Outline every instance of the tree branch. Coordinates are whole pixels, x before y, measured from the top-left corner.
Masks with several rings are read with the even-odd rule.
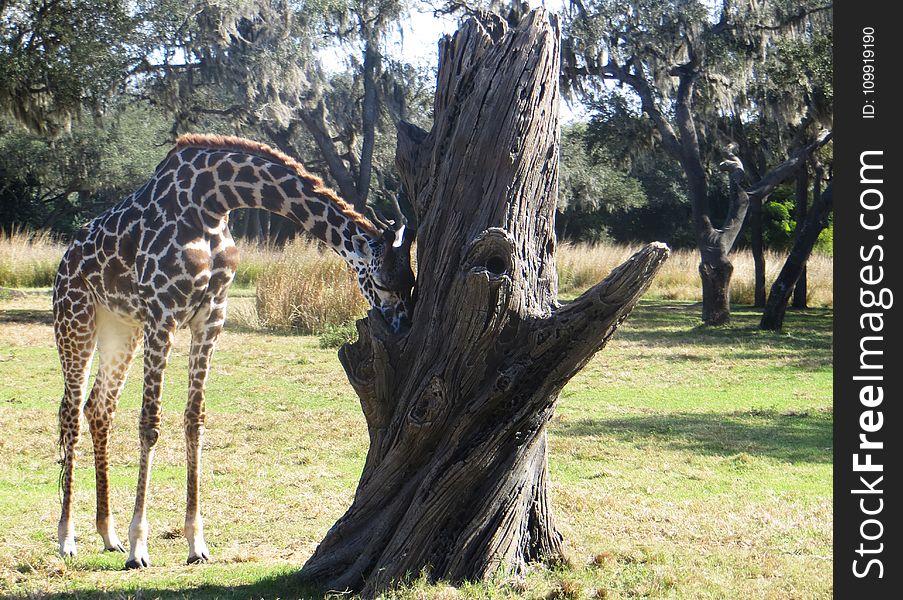
[[[774,189],[778,185],[790,177],[794,175],[800,164],[808,159],[810,155],[829,142],[833,137],[832,129],[821,132],[813,142],[797,151],[789,158],[770,171],[748,191],[749,195],[761,198],[768,196]]]
[[[734,153],[734,149],[726,150],[727,158],[719,164],[719,169],[729,173],[732,188],[731,207],[719,232],[719,241],[727,251],[731,249],[741,230],[747,209],[751,202],[761,202],[782,182],[795,175],[801,163],[805,162],[816,150],[830,141],[833,133],[825,130],[810,144],[798,150],[788,159],[769,171],[749,190],[744,189],[743,184],[745,172],[742,162]]]
[[[301,119],[313,137],[327,164],[330,174],[335,181],[343,198],[359,210],[363,208],[360,204],[360,198],[353,175],[342,160],[329,132],[325,117],[325,103],[321,100],[314,109],[302,109],[298,111]]]
[[[668,152],[677,159],[681,153],[681,145],[676,133],[661,111],[656,103],[652,89],[642,73],[638,74],[629,72],[625,67],[620,66],[612,60],[603,66],[598,67],[595,74],[611,79],[615,79],[631,87],[640,98],[643,112],[650,118],[662,137],[663,144]],[[593,74],[593,68],[587,67],[588,73]],[[637,70],[642,68],[636,65]]]
[[[380,64],[380,55],[373,40],[367,38],[365,42],[363,72],[364,96],[362,100],[362,113],[361,117],[363,136],[357,188],[358,196],[359,210],[366,205],[369,192],[374,148],[375,144],[375,131],[377,115],[377,94],[375,78]]]
[[[561,387],[588,362],[593,355],[604,347],[643,294],[651,284],[655,276],[670,254],[668,246],[657,241],[646,246],[621,265],[612,271],[608,277],[585,292],[575,300],[557,309],[547,318],[538,321],[528,334],[529,340],[522,345],[530,350],[532,364],[544,364],[543,356],[554,357],[552,374],[547,381],[560,382]]]
[[[741,229],[751,202],[750,196],[743,187],[743,183],[745,176],[745,170],[742,162],[734,153],[736,148],[732,147],[727,150],[727,158],[719,164],[719,170],[729,173],[731,192],[729,211],[719,233],[719,240],[726,252],[730,251]]]
[[[833,10],[833,3],[808,9],[803,8],[798,12],[787,17],[783,20],[772,25],[758,24],[753,28],[764,31],[780,31],[791,25],[798,23],[804,19],[818,13]]]

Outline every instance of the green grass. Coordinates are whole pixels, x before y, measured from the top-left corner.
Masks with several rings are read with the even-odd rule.
[[[455,588],[419,579],[392,595],[401,598],[826,598],[831,596],[832,486],[831,311],[789,311],[785,334],[758,332],[758,313],[744,306],[734,306],[732,326],[715,328],[699,326],[699,305],[658,300],[642,302],[611,343],[564,390],[550,428],[550,467],[555,515],[565,539],[570,564],[551,569],[534,566],[523,580],[500,580]],[[323,349],[317,337],[284,335],[230,324],[219,344],[208,389],[208,423],[203,464],[202,504],[213,563],[184,566],[187,549],[180,532],[184,516],[184,453],[180,422],[187,390],[187,335],[180,331],[165,386],[163,432],[155,460],[149,509],[152,568],[142,572],[122,572],[123,556],[104,554],[93,528],[93,467],[89,436],[83,431],[75,494],[79,557],[65,562],[56,556],[57,480],[56,412],[62,385],[50,324],[47,292],[0,296],[0,539],[0,597],[71,598],[276,598],[319,597],[314,591],[300,589],[292,578],[325,533],[350,503],[366,455],[367,433],[360,407],[332,349]],[[119,535],[125,537],[134,495],[140,369],[134,368],[118,412],[112,442],[113,504]],[[233,294],[233,310],[253,308],[253,290]]]

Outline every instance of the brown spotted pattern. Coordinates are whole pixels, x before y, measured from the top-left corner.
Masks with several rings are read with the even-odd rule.
[[[139,424],[140,459],[134,512],[129,531],[128,568],[149,566],[146,504],[154,447],[159,437],[163,378],[176,328],[187,327],[191,332],[189,396],[184,414],[187,472],[185,535],[189,546],[188,563],[208,560],[199,502],[199,471],[205,419],[205,386],[215,346],[226,316],[227,293],[240,258],[227,226],[230,210],[248,207],[262,208],[291,219],[339,253],[356,272],[363,294],[397,331],[405,325],[410,309],[410,294],[414,282],[409,261],[411,239],[397,240],[394,231],[381,232],[297,163],[267,146],[238,138],[193,135],[182,137],[143,187],[96,218],[78,233],[63,257],[53,289],[54,329],[64,377],[64,392],[59,412],[62,461],[62,507],[58,530],[61,555],[73,556],[76,552],[72,515],[73,470],[82,414],[87,421],[95,452],[97,510],[95,523],[107,550],[124,552],[111,516],[108,483],[108,443],[112,419],[138,344],[144,342],[143,398]],[[99,372],[89,393],[86,385],[96,349]]]

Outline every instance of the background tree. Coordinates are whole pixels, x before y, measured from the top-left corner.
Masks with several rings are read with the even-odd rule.
[[[725,121],[724,129],[737,144],[738,152],[752,181],[761,179],[770,166],[780,162],[785,148],[789,147],[791,153],[812,142],[821,127],[830,128],[833,122],[833,31],[823,23],[813,23],[802,36],[782,37],[776,41],[777,51],[770,54],[762,67],[763,76],[757,77],[747,93],[757,99],[756,105],[768,108],[752,118],[741,118],[736,115]],[[784,220],[783,209],[771,196],[751,198],[749,221],[751,246],[755,267],[755,305],[761,307],[765,305],[765,279],[764,236],[768,235],[768,221]],[[826,160],[830,163],[830,153],[820,149],[810,160],[801,164],[795,176],[795,197],[785,222],[798,232],[805,219],[810,186],[809,164]],[[789,127],[784,108],[799,106],[803,116],[799,124]],[[799,294],[795,301],[805,305],[805,267],[798,283]],[[777,245],[782,249],[789,248],[789,242]]]
[[[20,142],[15,122],[31,127],[30,141],[58,152],[75,143],[64,136],[82,136],[92,127],[97,140],[113,140],[117,117],[127,106],[153,113],[153,121],[166,114],[172,124],[156,137],[139,142],[161,158],[177,134],[188,130],[240,134],[269,142],[312,167],[361,210],[372,204],[397,212],[398,178],[392,166],[394,151],[394,123],[400,118],[423,123],[428,113],[428,87],[424,70],[384,56],[384,44],[404,11],[401,1],[361,2],[354,0],[191,0],[144,0],[139,2],[44,0],[11,0],[0,3],[0,109],[9,115],[0,132],[6,145]],[[64,215],[45,224],[66,232],[104,206],[103,175],[90,185],[74,179],[62,185],[32,161],[6,162],[0,189],[18,208],[8,207],[6,221],[41,227],[44,213]],[[281,242],[296,231],[286,220],[270,223],[269,214],[251,210],[238,213],[232,224],[238,235]],[[94,148],[96,156],[116,151],[116,147]],[[334,58],[325,66],[322,56],[347,56],[345,61]],[[17,193],[24,185],[33,195]],[[122,191],[117,185],[104,194]]]
[[[129,2],[122,0],[0,0],[0,109],[33,131],[55,135],[68,130],[72,122],[84,111],[95,118],[106,111],[109,99],[124,82],[135,55],[133,44],[136,36],[136,20],[130,16]]]
[[[106,117],[100,122],[84,119],[71,122],[69,134],[52,137],[22,128],[18,122],[0,119],[0,229],[8,232],[15,228],[46,229],[69,235],[99,212],[133,191],[146,180],[168,149],[167,145],[160,145],[168,127],[164,115],[142,106],[126,107],[107,107]]]
[[[787,306],[791,293],[802,274],[807,260],[821,233],[828,225],[828,218],[833,208],[832,193],[832,186],[829,184],[826,190],[818,196],[796,236],[791,250],[786,261],[771,288],[760,324],[760,329],[778,331],[782,329]]]
[[[366,210],[371,188],[378,190],[377,204],[395,205],[398,181],[388,173],[391,151],[388,141],[380,149],[376,133],[393,131],[392,120],[412,117],[422,87],[419,73],[405,64],[384,58],[383,44],[404,11],[402,3],[391,0],[372,2],[324,0],[288,4],[280,0],[242,0],[228,3],[206,3],[173,9],[181,16],[154,42],[165,50],[162,60],[146,62],[144,71],[148,79],[149,98],[175,116],[174,132],[204,124],[207,129],[227,128],[252,131],[268,139],[286,153],[298,157],[313,150],[313,165],[335,185],[342,196],[359,210]],[[350,52],[345,72],[337,72],[321,64],[324,48]]]
[[[563,128],[561,140],[561,163],[559,197],[556,215],[556,232],[560,238],[588,241],[599,241],[612,239],[611,223],[624,214],[647,204],[646,194],[641,183],[617,167],[605,148],[595,147],[588,143],[585,125],[577,124]]]
[[[457,16],[463,24],[466,19],[473,18],[491,27],[495,17],[502,19],[508,26],[516,26],[530,10],[529,2],[522,0],[423,0],[432,7],[436,16]]]
[[[672,247],[685,248],[694,246],[694,235],[690,223],[691,212],[685,178],[680,168],[655,142],[656,135],[648,120],[634,110],[629,97],[611,90],[601,90],[586,96],[592,115],[582,134],[588,152],[606,157],[614,169],[628,175],[639,183],[645,199],[626,203],[622,210],[601,215],[612,239],[625,243],[658,239],[666,240]],[[714,186],[709,192],[713,196],[726,199],[726,188]],[[568,168],[571,157],[563,155],[563,170]]]
[[[814,27],[829,27],[832,5],[819,2],[792,2],[770,1],[739,3],[726,0],[711,8],[707,3],[682,0],[671,1],[578,0],[574,2],[563,54],[565,82],[574,93],[581,94],[604,89],[606,80],[626,86],[654,130],[657,143],[680,164],[686,178],[692,211],[692,221],[700,254],[700,273],[703,290],[703,320],[709,324],[721,324],[730,320],[729,286],[733,268],[728,255],[740,232],[751,198],[766,197],[778,182],[770,173],[762,176],[750,193],[734,193],[722,224],[715,226],[709,189],[731,141],[718,128],[727,113],[741,120],[745,113],[762,111],[784,116],[784,122],[792,126],[802,124],[803,102],[790,103],[791,94],[771,104],[768,96],[748,94],[771,54],[779,50],[778,40],[807,36]],[[732,169],[735,191],[744,188],[739,169]],[[790,155],[791,166],[807,158],[799,151]],[[731,149],[730,160],[736,163],[739,159]],[[790,165],[782,164],[780,174],[784,174]]]

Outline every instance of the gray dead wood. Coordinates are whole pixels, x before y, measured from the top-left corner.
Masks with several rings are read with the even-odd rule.
[[[669,253],[665,244],[650,244],[573,302],[558,305],[553,221],[558,190],[559,126],[558,122],[559,28],[556,16],[536,10],[511,32],[502,21],[481,24],[470,20],[453,36],[442,39],[433,126],[428,132],[404,123],[398,129],[397,164],[419,219],[417,301],[410,330],[400,336],[390,332],[376,312],[357,323],[359,340],[340,349],[339,358],[360,400],[369,430],[370,448],[353,503],[344,516],[333,525],[299,575],[332,590],[354,590],[369,598],[424,570],[430,578],[459,582],[522,569],[528,561],[554,561],[560,558],[562,538],[556,529],[549,494],[546,429],[562,387],[604,346],[644,292]]]

